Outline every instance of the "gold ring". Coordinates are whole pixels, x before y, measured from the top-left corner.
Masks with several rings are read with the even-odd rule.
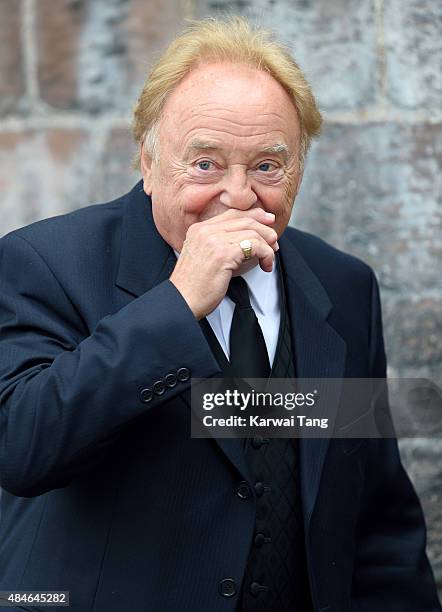
[[[247,240],[242,240],[239,244],[244,256],[244,260],[246,261],[252,258],[252,245],[251,241],[246,239]]]

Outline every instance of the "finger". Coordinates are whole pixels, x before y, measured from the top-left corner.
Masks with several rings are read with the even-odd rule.
[[[261,268],[265,271],[271,272],[273,266],[275,257],[274,250],[260,237],[248,238],[251,243],[251,256],[247,259],[251,259],[254,257],[258,258]],[[232,243],[232,247],[235,261],[238,266],[246,260],[242,249],[240,243],[243,238],[236,243]]]
[[[275,220],[275,216],[273,213],[267,212],[263,209],[259,207],[255,207],[247,210],[242,210],[231,208],[222,213],[200,222],[206,224],[212,224],[231,219],[244,218],[253,218],[265,224],[272,224]]]
[[[253,231],[260,235],[270,246],[277,242],[278,236],[277,232],[273,228],[261,223],[255,219],[249,217],[245,219],[245,217],[221,222],[217,227],[218,228],[228,233],[243,231],[244,235],[248,231]]]
[[[239,244],[243,240],[249,239],[250,240],[260,241],[264,241],[267,245],[271,247],[273,251],[277,251],[279,248],[278,242],[275,239],[271,244],[257,231],[253,229],[245,229],[238,231],[224,232],[224,239],[227,239],[230,244]],[[221,236],[218,240],[222,240]]]
[[[219,221],[215,223],[202,222],[191,225],[188,230],[186,235],[186,239],[195,238],[199,244],[212,239],[224,241],[223,234],[229,235],[235,233],[235,240],[239,241],[249,237],[261,237],[276,251],[279,247],[277,241],[278,235],[276,231],[271,227],[266,226],[255,219],[248,217],[239,218]],[[239,231],[241,233],[239,240],[237,240]],[[230,242],[234,239],[227,236]]]
[[[263,242],[259,242],[256,254],[259,260],[259,264],[262,269],[267,272],[271,272],[273,268],[275,260],[275,252],[268,244]],[[252,252],[253,254],[253,247]]]

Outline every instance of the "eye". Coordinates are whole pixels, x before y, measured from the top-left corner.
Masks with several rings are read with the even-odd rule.
[[[207,160],[200,160],[202,161],[198,161],[196,165],[200,170],[207,171],[211,169],[213,165],[213,164],[211,161]]]
[[[275,169],[275,166],[269,162],[264,162],[258,165],[258,170],[264,172],[268,172]]]

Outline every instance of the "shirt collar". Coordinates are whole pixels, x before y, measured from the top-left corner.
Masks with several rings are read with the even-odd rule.
[[[242,275],[248,286],[252,303],[255,309],[257,309],[262,315],[266,315],[268,313],[270,306],[269,301],[272,295],[277,295],[277,285],[276,260],[271,272],[263,271],[259,264],[247,272]]]

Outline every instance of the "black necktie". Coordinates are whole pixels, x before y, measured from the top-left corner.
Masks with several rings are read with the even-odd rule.
[[[235,308],[230,333],[230,362],[234,375],[241,378],[268,378],[270,374],[270,365],[264,337],[256,315],[251,305],[246,281],[242,277],[238,276],[231,279],[227,293],[228,297],[235,303]]]

